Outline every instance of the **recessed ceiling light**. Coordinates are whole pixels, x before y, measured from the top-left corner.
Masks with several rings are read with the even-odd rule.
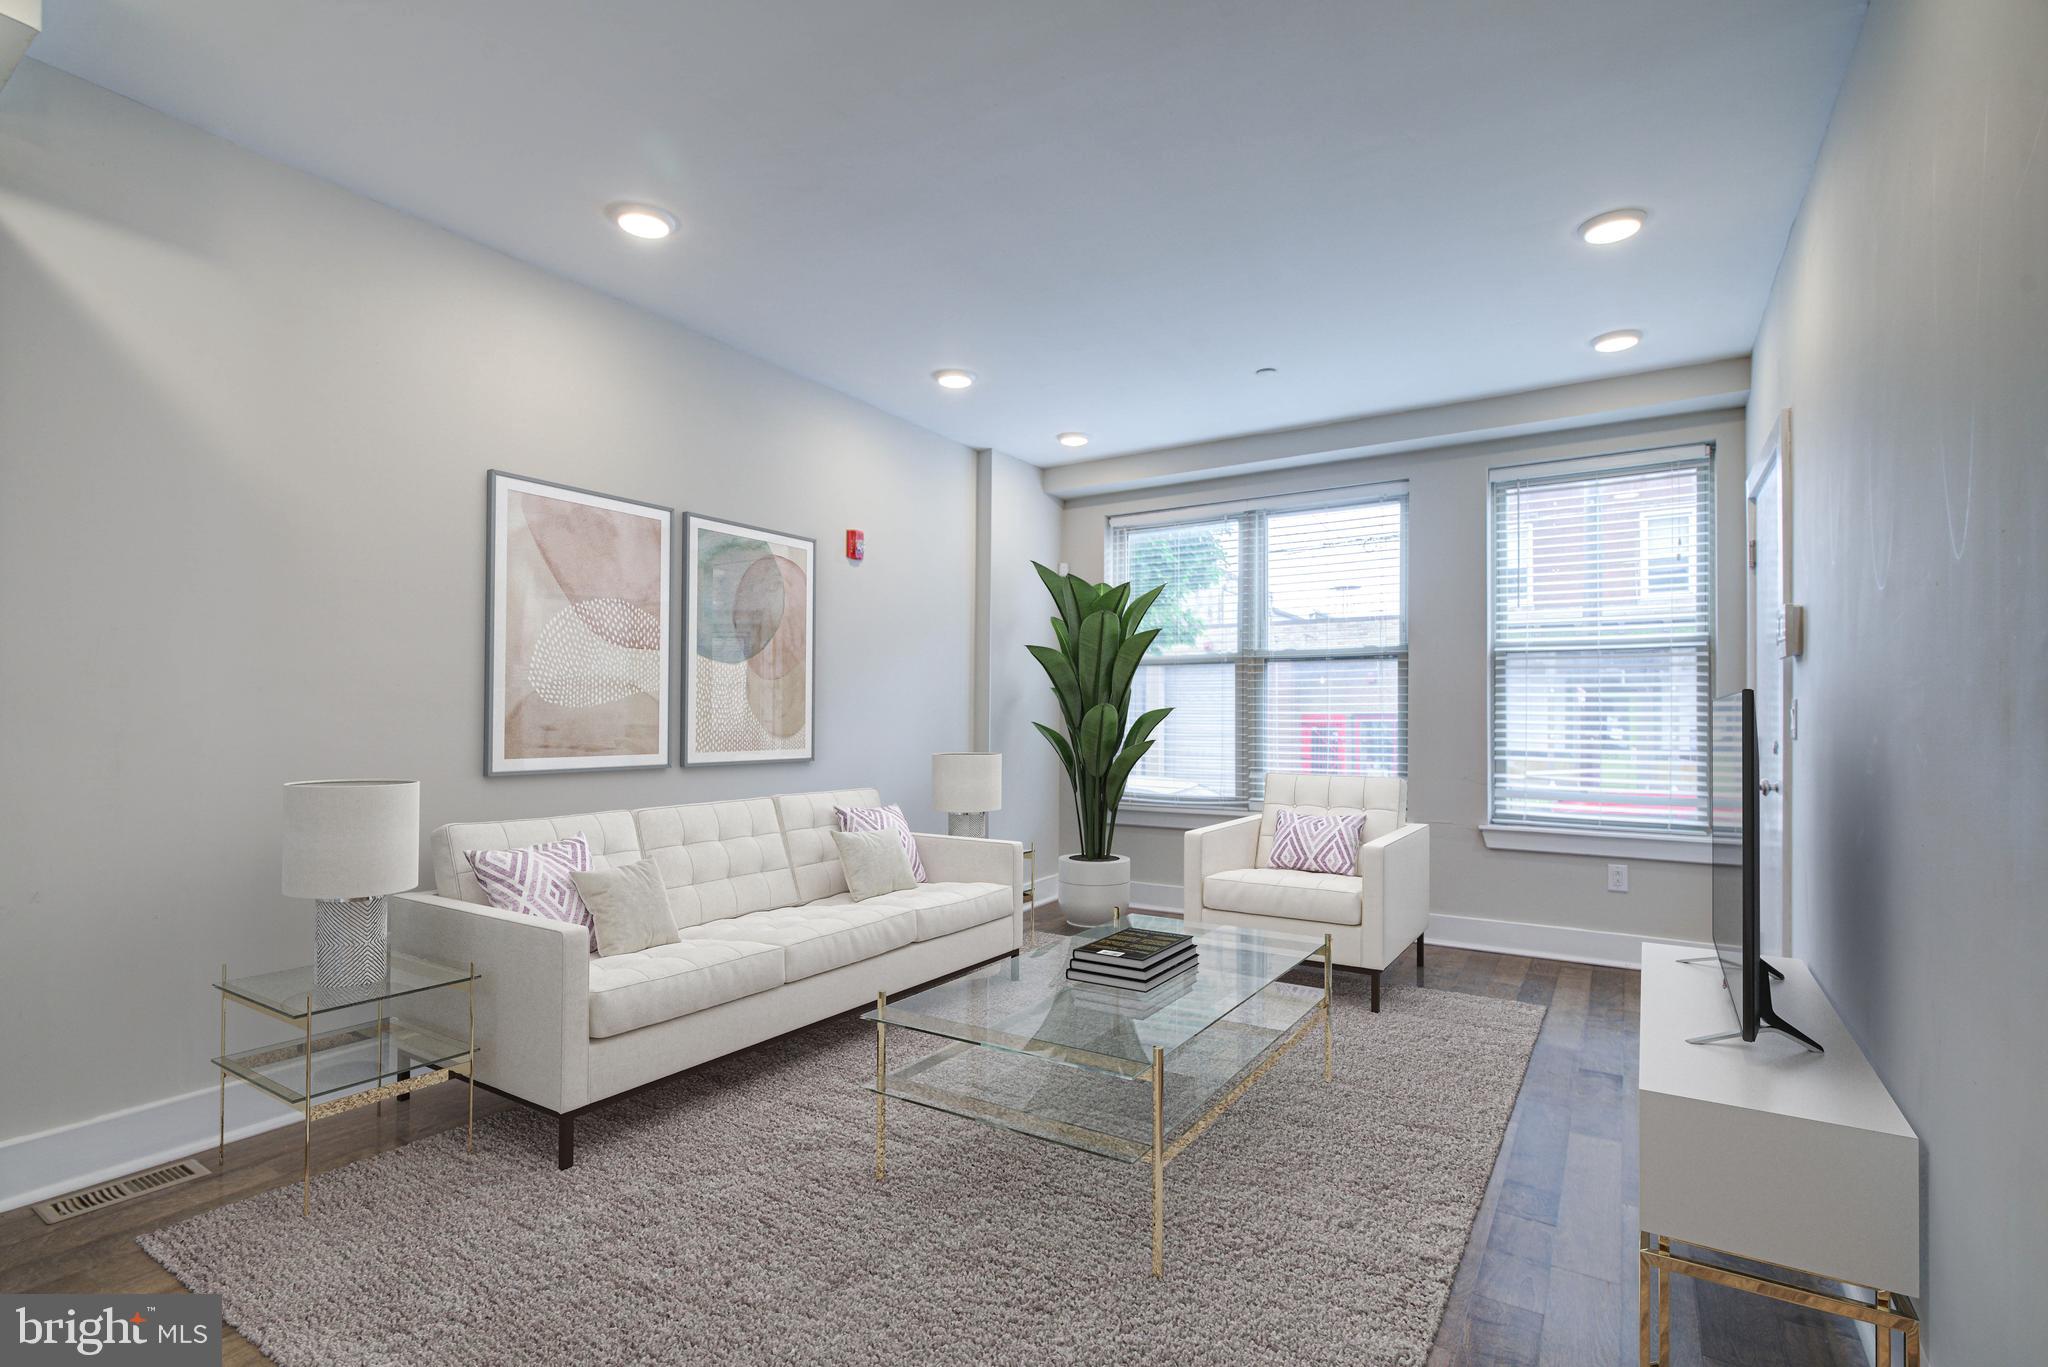
[[[1089,441],[1088,435],[1078,432],[1065,432],[1058,435],[1057,440],[1063,447],[1078,448],[1087,445]]]
[[[950,368],[937,370],[932,373],[933,380],[943,388],[958,390],[967,389],[975,383],[977,378],[973,372],[962,369]]]
[[[1614,353],[1629,350],[1641,342],[1643,334],[1639,330],[1625,329],[1604,333],[1592,339],[1591,344],[1596,351],[1603,353]]]
[[[658,240],[670,236],[676,229],[676,219],[666,211],[647,205],[631,203],[616,203],[607,207],[606,214],[618,228],[630,235],[643,239]]]
[[[1637,234],[1645,224],[1646,212],[1640,209],[1620,209],[1598,215],[1581,224],[1578,231],[1583,240],[1592,245],[1609,245],[1623,241]]]

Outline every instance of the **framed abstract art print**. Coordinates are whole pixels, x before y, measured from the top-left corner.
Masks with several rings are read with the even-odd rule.
[[[674,513],[668,508],[491,470],[488,502],[486,775],[659,768],[671,763]]]
[[[684,514],[684,713],[682,762],[687,765],[805,760],[814,758],[814,657],[816,551],[814,540],[688,513]]]

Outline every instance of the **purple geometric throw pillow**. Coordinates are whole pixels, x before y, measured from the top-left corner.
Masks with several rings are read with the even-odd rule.
[[[1282,806],[1276,812],[1274,845],[1270,856],[1273,868],[1346,875],[1357,874],[1357,854],[1364,834],[1365,814],[1320,815]]]
[[[466,857],[489,903],[501,910],[582,925],[589,930],[590,953],[598,951],[593,921],[569,874],[590,871],[591,859],[587,838],[578,836],[516,849],[468,851]]]
[[[856,807],[834,806],[837,829],[844,831],[895,831],[908,857],[914,880],[921,883],[928,880],[919,855],[914,836],[900,808],[894,804],[874,807]]]

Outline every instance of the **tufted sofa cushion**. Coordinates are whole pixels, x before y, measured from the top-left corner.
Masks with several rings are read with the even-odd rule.
[[[853,906],[864,908],[908,908],[916,914],[916,940],[925,941],[1012,915],[1013,893],[1009,885],[981,882],[921,883],[916,888],[894,891],[854,903],[849,892],[838,893],[806,905],[810,907]]]
[[[1288,807],[1318,815],[1364,815],[1364,840],[1368,842],[1389,834],[1407,822],[1405,780],[1397,777],[1276,772],[1265,775],[1264,803],[1258,834],[1255,863],[1258,869],[1270,869],[1278,809]]]
[[[885,953],[915,941],[917,929],[916,913],[912,908],[875,906],[876,899],[868,903],[805,907],[761,912],[680,929],[681,943],[704,941],[744,942],[776,945],[783,951],[784,980],[792,982]]]
[[[659,867],[671,914],[678,929],[755,912],[793,906],[800,900],[773,801],[766,797],[637,810],[632,813],[642,849]]]
[[[784,982],[781,947],[759,942],[689,940],[590,961],[589,1031],[592,1038],[607,1037],[702,1010],[744,996],[778,987]]]
[[[861,789],[779,795],[773,799],[796,885],[797,901],[806,903],[847,891],[847,885],[830,832],[836,827],[834,807],[873,807],[879,805],[879,792],[871,787]]]
[[[430,842],[437,894],[476,904],[489,905],[466,855],[473,851],[515,849],[582,835],[589,844],[592,869],[612,869],[634,863],[642,857],[633,817],[623,810],[587,814],[496,822],[452,823],[435,829]]]

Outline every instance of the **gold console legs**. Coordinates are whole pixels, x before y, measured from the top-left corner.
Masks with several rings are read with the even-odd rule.
[[[1873,1304],[1742,1272],[1672,1253],[1669,1238],[1643,1233],[1641,1237],[1639,1257],[1639,1361],[1646,1367],[1670,1367],[1669,1298],[1671,1276],[1683,1275],[1790,1304],[1867,1322],[1876,1328],[1876,1367],[1892,1367],[1893,1333],[1903,1336],[1905,1367],[1920,1367],[1919,1320],[1906,1296],[1878,1289]],[[1656,1303],[1657,1334],[1654,1356],[1651,1337],[1651,1301]]]

